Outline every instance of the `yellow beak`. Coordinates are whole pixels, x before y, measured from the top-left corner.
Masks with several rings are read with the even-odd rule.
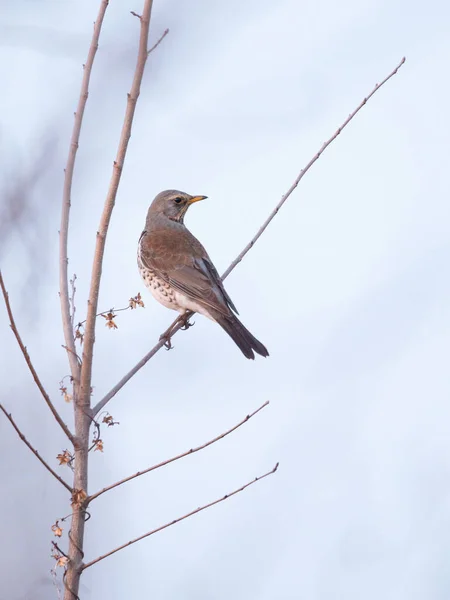
[[[188,202],[189,205],[196,202],[203,200],[207,198],[207,196],[206,196],[198,195],[200,196],[195,196],[190,198]]]

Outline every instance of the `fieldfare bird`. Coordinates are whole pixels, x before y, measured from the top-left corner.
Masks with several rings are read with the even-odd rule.
[[[184,314],[188,311],[197,312],[218,323],[234,341],[248,359],[255,359],[254,352],[264,357],[268,356],[268,350],[244,326],[236,316],[237,310],[224,288],[221,278],[203,246],[190,232],[184,224],[184,217],[190,205],[207,197],[205,196],[193,196],[177,190],[168,190],[158,194],[150,206],[147,215],[145,228],[139,240],[137,257],[140,274],[153,296],[164,306]],[[170,345],[170,329],[164,336]],[[185,325],[190,326],[186,320]]]

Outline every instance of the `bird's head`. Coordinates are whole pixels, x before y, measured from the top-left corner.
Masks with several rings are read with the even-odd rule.
[[[151,219],[158,215],[163,215],[173,221],[183,223],[184,216],[186,213],[190,205],[196,202],[208,198],[205,196],[193,196],[177,190],[168,190],[159,193],[154,199],[149,209],[147,219]]]

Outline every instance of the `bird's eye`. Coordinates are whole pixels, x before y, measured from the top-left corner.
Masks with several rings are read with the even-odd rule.
[[[183,199],[180,197],[176,197],[174,200],[177,204],[181,203]]]

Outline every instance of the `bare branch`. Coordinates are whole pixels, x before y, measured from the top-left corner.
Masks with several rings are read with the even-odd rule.
[[[10,326],[15,336],[26,362],[34,380],[43,397],[54,417],[70,441],[73,443],[73,435],[62,419],[52,402],[49,396],[45,390],[33,365],[31,359],[18,331],[13,315],[9,300],[9,296],[5,286],[1,271],[0,273],[0,285],[3,295],[5,304],[10,322]]]
[[[73,336],[75,317],[76,310],[75,301],[76,287],[75,285],[77,277],[75,273],[69,283],[70,283],[71,288],[71,293],[69,301],[69,305],[71,317],[71,324],[72,334]]]
[[[95,417],[106,405],[120,390],[125,385],[165,344],[165,340],[162,339],[116,384],[92,409],[92,416]],[[182,327],[182,323],[180,321],[174,328],[172,335]]]
[[[131,132],[132,124],[139,94],[147,57],[148,36],[152,5],[152,0],[145,0],[140,22],[140,32],[139,47],[136,68],[130,92],[128,98],[124,121],[113,171],[98,230],[93,263],[84,341],[81,375],[81,395],[85,404],[90,403],[90,391],[92,370],[93,348],[95,336],[95,326],[102,267],[106,238],[120,180]]]
[[[247,415],[244,419],[230,429],[205,443],[157,464],[142,471],[136,473],[112,484],[95,493],[89,497],[88,501],[89,503],[103,494],[135,478],[150,472],[189,455],[191,455],[209,446],[222,439],[249,421],[254,416],[269,404],[269,401],[267,401],[252,413]]]
[[[147,55],[147,56],[155,50],[163,40],[169,32],[169,31],[168,27],[163,33],[157,42],[148,50]]]
[[[374,88],[368,95],[348,117],[336,131],[322,146],[319,150],[301,171],[289,189],[282,197],[280,201],[253,238],[236,258],[222,275],[223,281],[239,263],[254,245],[300,182],[306,173],[318,159],[326,149],[338,136],[341,132],[375,93],[391,78],[393,77],[404,63],[406,59],[405,56],[393,71],[379,84],[377,83]],[[94,416],[105,407],[105,406],[120,390],[165,344],[165,339],[160,340],[127,374],[97,403],[93,409]],[[171,338],[183,326],[184,320],[194,313],[188,313],[177,318],[168,329],[171,331]]]
[[[64,337],[73,380],[77,383],[80,373],[80,367],[76,357],[74,335],[70,312],[70,303],[68,283],[68,241],[69,221],[71,202],[71,193],[74,169],[84,112],[87,100],[91,72],[97,49],[103,21],[109,0],[102,0],[95,24],[87,59],[85,64],[79,100],[78,102],[65,172],[63,192],[60,232],[59,262],[60,270],[59,276],[60,284],[60,298]]]
[[[278,468],[279,464],[278,462],[273,469],[247,483],[241,487],[231,492],[220,498],[198,508],[176,519],[142,535],[110,551],[81,566],[83,571],[86,569],[117,552],[158,532],[184,520],[200,512],[226,500],[237,494],[257,482],[275,473]]]
[[[394,76],[407,59],[404,56],[395,69],[379,84],[377,83],[373,89],[369,94],[347,118],[343,123],[328,140],[324,143],[320,149],[309,162],[300,172],[298,176],[286,193],[282,197],[280,201],[253,238],[231,264],[222,276],[222,281],[226,278],[254,245],[276,215],[280,209],[298,185],[306,173],[320,157],[326,149],[338,136],[341,132],[349,123],[375,93],[390,79]]]
[[[71,530],[69,538],[69,564],[64,582],[66,590],[64,596],[65,600],[77,600],[83,555],[85,520],[85,509],[83,503],[87,495],[88,480],[89,432],[92,418],[90,409],[91,401],[93,354],[97,308],[106,238],[115,201],[130,137],[133,120],[147,57],[149,27],[153,0],[145,0],[140,20],[140,34],[137,61],[132,84],[127,103],[120,139],[111,177],[97,233],[90,284],[79,385],[75,382],[77,392],[74,402],[76,442],[74,468],[74,490],[84,495],[82,502],[76,504],[76,509],[72,518]],[[69,341],[74,345],[73,334]]]
[[[20,438],[31,451],[49,472],[70,492],[72,493],[72,489],[69,484],[66,483],[48,464],[40,455],[36,449],[30,444],[24,435],[20,430],[13,419],[11,415],[6,410],[2,404],[0,404],[0,409],[5,415],[10,422]]]

